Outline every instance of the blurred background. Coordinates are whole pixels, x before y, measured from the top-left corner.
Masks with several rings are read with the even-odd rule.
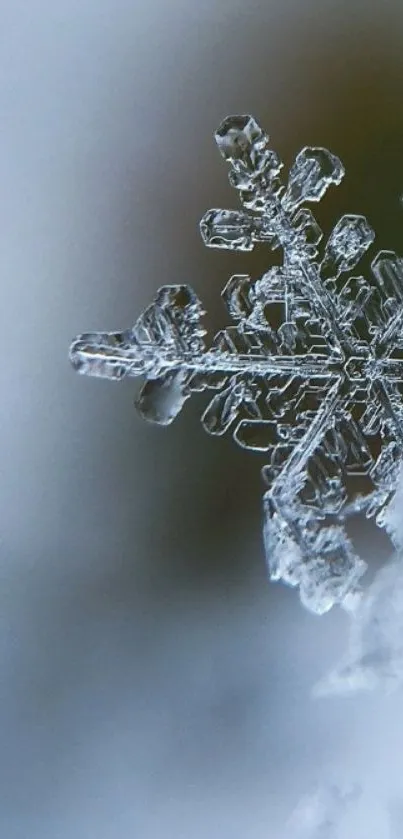
[[[401,697],[370,694],[313,701],[310,689],[344,650],[348,631],[346,615],[336,610],[319,619],[302,610],[295,592],[267,582],[261,535],[261,459],[237,449],[229,440],[207,438],[198,422],[204,399],[194,399],[170,428],[147,427],[132,408],[136,382],[117,384],[77,377],[66,360],[70,340],[83,330],[128,328],[164,282],[190,282],[207,306],[211,330],[226,322],[219,292],[232,272],[250,272],[255,276],[268,267],[267,254],[237,255],[205,250],[198,231],[199,218],[211,206],[237,206],[212,135],[224,115],[251,112],[271,134],[273,146],[289,166],[301,145],[326,145],[345,162],[348,177],[328,195],[318,217],[329,228],[342,212],[365,213],[378,234],[378,246],[403,250],[403,213],[398,200],[403,191],[403,8],[399,0],[378,3],[365,0],[186,0],[57,0],[2,0],[0,38],[0,265],[4,354],[1,372],[0,640],[1,670],[0,836],[12,839],[288,839],[284,825],[297,800],[326,779],[363,787],[354,831],[337,836],[403,838],[403,720]],[[354,535],[373,575],[390,550],[381,534],[357,522]]]

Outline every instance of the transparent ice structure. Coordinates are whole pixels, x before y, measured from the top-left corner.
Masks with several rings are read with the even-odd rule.
[[[189,285],[164,285],[133,327],[121,332],[92,332],[81,335],[71,344],[70,359],[77,372],[117,380],[127,377],[142,377],[144,382],[136,403],[143,418],[162,425],[171,423],[194,391],[207,391],[207,404],[201,420],[210,435],[230,433],[241,448],[264,454],[264,542],[270,578],[298,587],[303,605],[321,615],[337,603],[350,608],[360,597],[360,581],[367,564],[356,554],[345,528],[350,515],[361,513],[386,529],[394,545],[399,548],[399,530],[388,513],[397,487],[403,448],[403,260],[392,252],[377,252],[365,277],[356,271],[360,260],[374,242],[374,232],[363,215],[343,215],[326,239],[308,205],[320,201],[329,187],[340,183],[345,172],[341,160],[322,147],[305,147],[298,154],[286,179],[281,177],[283,164],[269,145],[269,138],[252,116],[227,116],[214,135],[220,153],[229,166],[229,181],[239,194],[241,209],[210,209],[199,225],[206,246],[251,252],[257,242],[279,251],[283,260],[256,280],[245,274],[232,275],[221,293],[232,323],[207,342],[202,303]],[[365,492],[354,491],[358,478],[366,488]]]

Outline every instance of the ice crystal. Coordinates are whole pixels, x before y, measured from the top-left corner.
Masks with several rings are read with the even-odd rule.
[[[282,162],[269,145],[269,137],[251,116],[231,116],[224,120],[214,136],[220,152],[229,165],[229,181],[239,194],[241,210],[211,209],[204,215],[199,226],[206,246],[248,252],[259,242],[282,252],[282,264],[270,268],[257,280],[239,273],[231,277],[221,294],[233,324],[218,333],[206,346],[202,303],[188,285],[164,285],[133,327],[122,332],[94,332],[79,336],[71,345],[70,358],[77,372],[114,379],[138,375],[146,379],[136,403],[142,417],[161,424],[171,423],[193,391],[213,391],[201,420],[207,432],[218,436],[230,431],[239,447],[265,454],[264,537],[270,578],[298,586],[303,604],[316,613],[324,613],[336,603],[348,605],[355,601],[366,563],[357,556],[345,528],[350,515],[360,512],[386,529],[395,544],[400,540],[388,512],[395,493],[403,443],[403,260],[392,252],[379,252],[364,277],[353,273],[375,236],[364,215],[343,215],[326,240],[307,203],[320,201],[329,187],[340,183],[345,173],[340,159],[322,147],[306,147],[298,154],[286,180],[281,179]],[[365,480],[366,492],[357,494],[353,487],[358,478]]]

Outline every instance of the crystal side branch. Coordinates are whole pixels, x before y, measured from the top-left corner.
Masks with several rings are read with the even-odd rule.
[[[403,450],[403,261],[394,252],[380,252],[373,259],[368,277],[351,275],[375,237],[364,215],[343,215],[326,241],[307,203],[320,201],[330,185],[340,183],[345,172],[339,159],[324,148],[304,147],[297,157],[284,184],[280,176],[283,164],[269,145],[269,137],[251,116],[226,117],[215,134],[218,150],[229,165],[229,183],[238,191],[242,210],[212,209],[205,214],[199,227],[206,246],[251,252],[257,242],[282,251],[282,266],[272,267],[256,281],[245,275],[233,275],[221,293],[233,323],[206,345],[202,303],[188,285],[164,285],[133,327],[122,332],[94,332],[81,335],[71,345],[70,359],[77,372],[114,379],[142,376],[145,382],[136,403],[142,417],[160,424],[171,423],[193,391],[213,391],[201,420],[207,432],[219,436],[229,431],[238,445],[250,451],[265,453],[264,541],[270,577],[299,588],[303,605],[320,615],[337,603],[350,607],[357,599],[366,563],[356,555],[345,528],[351,514],[361,513],[386,529],[395,545],[400,541],[389,513],[397,485]]]

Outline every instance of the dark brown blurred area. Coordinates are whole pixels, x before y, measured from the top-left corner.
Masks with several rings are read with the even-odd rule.
[[[197,397],[169,429],[144,425],[133,410],[135,383],[115,384],[76,377],[66,361],[69,341],[83,330],[128,328],[163,282],[190,282],[205,304],[211,331],[226,322],[220,291],[232,272],[259,275],[270,263],[264,248],[249,256],[203,249],[197,222],[208,207],[237,206],[212,135],[223,116],[251,112],[271,134],[273,146],[289,166],[301,145],[325,145],[342,159],[348,172],[342,185],[328,194],[317,216],[326,230],[345,212],[365,213],[378,234],[377,246],[403,251],[403,108],[403,6],[396,0],[385,3],[304,1],[173,3],[105,0],[94,3],[5,0],[0,38],[1,275],[3,279],[2,452],[1,513],[2,733],[0,833],[9,839],[113,839],[128,836],[141,839],[275,839],[295,798],[329,772],[362,781],[368,803],[400,797],[402,717],[397,702],[371,698],[312,703],[309,688],[342,650],[347,630],[345,616],[336,611],[319,620],[303,611],[295,592],[267,583],[261,538],[261,458],[241,451],[228,439],[208,439],[199,422],[204,396]],[[381,535],[357,522],[355,536],[372,570],[387,558],[388,548]],[[374,819],[370,812],[362,834],[368,839]]]

